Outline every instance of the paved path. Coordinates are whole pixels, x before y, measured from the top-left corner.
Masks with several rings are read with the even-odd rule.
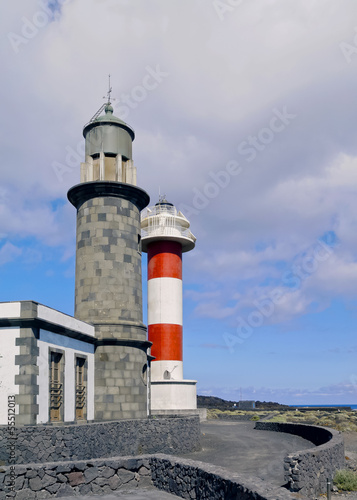
[[[125,500],[169,500],[178,499],[178,497],[154,488],[137,488],[137,489],[118,492],[113,492],[112,494],[100,496],[86,495],[78,497],[84,500],[118,500],[116,499]],[[73,500],[74,497],[63,497],[62,500]]]
[[[227,422],[220,420],[210,420],[201,424],[201,430],[203,434],[201,451],[182,456],[223,467],[241,474],[253,475],[277,485],[282,486],[284,481],[283,459],[286,454],[296,451],[314,447],[312,443],[300,437],[289,434],[258,430],[254,429],[254,422]]]
[[[355,492],[347,492],[343,493],[332,493],[332,498],[336,499],[337,500],[357,500],[357,493]],[[326,497],[322,496],[321,499],[326,498]]]

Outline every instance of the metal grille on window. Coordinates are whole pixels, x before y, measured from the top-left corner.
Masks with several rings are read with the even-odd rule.
[[[51,352],[50,365],[50,421],[61,421],[61,409],[63,402],[63,385],[61,382],[61,366],[62,354],[53,352]]]
[[[76,358],[76,420],[85,419],[86,394],[85,373],[84,375],[85,367],[85,358]]]

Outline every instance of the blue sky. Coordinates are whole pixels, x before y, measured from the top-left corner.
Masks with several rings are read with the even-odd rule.
[[[0,301],[32,299],[73,315],[74,289],[75,209],[65,200],[68,189],[79,181],[79,164],[83,157],[82,129],[104,101],[110,72],[113,90],[115,114],[129,123],[137,133],[133,148],[139,186],[147,190],[154,204],[160,191],[189,217],[197,242],[196,249],[184,256],[184,377],[198,380],[198,393],[233,399],[260,399],[295,404],[357,404],[357,300],[357,143],[356,138],[357,6],[354,0],[248,0],[152,0],[69,0],[55,1],[19,0],[1,7],[2,57],[1,113],[0,254]],[[143,261],[144,299],[146,266]]]

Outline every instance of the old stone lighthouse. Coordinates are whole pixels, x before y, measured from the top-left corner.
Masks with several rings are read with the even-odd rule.
[[[105,114],[93,119],[84,128],[86,159],[81,165],[81,183],[71,188],[68,193],[69,200],[77,209],[77,238],[75,304],[75,317],[83,321],[92,323],[95,328],[96,345],[95,358],[95,419],[142,418],[147,415],[147,390],[146,386],[147,366],[147,349],[150,344],[146,340],[146,328],[142,322],[142,301],[140,211],[149,203],[149,195],[136,185],[136,170],[132,158],[132,143],[135,133],[128,125],[113,115],[113,109],[109,101],[105,107]]]

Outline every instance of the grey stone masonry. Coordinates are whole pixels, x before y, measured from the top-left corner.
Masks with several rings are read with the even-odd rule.
[[[153,455],[149,461],[153,484],[159,489],[167,491],[185,499],[210,500],[292,500],[297,498],[283,487],[278,487],[253,476],[248,477],[210,464],[174,457],[170,457],[163,455]],[[298,500],[307,500],[306,496],[300,495]]]
[[[147,408],[147,403],[146,366],[147,356],[145,350],[138,348],[129,347],[124,345],[104,345],[102,346],[97,346],[95,354],[95,418],[98,420],[105,420],[137,418],[142,418],[146,416]]]
[[[39,329],[35,327],[23,328],[20,328],[20,337],[16,339],[16,345],[20,347],[20,354],[15,357],[15,364],[19,366],[19,374],[15,376],[15,384],[19,386],[19,394],[15,396],[15,401],[18,405],[19,413],[16,417],[16,425],[26,425],[36,424],[38,412],[37,396],[39,392],[39,387],[37,383],[37,377],[39,370],[37,364],[37,360],[39,353],[37,342],[39,334]],[[30,320],[37,315],[37,304],[31,301],[21,302],[21,319],[26,320]]]
[[[140,239],[140,211],[149,201],[148,195],[138,187],[119,182],[100,181],[83,183],[73,187],[68,194],[69,201],[77,207],[77,241],[76,262],[75,317],[94,325],[97,342],[95,354],[95,420],[111,420],[123,418],[144,418],[147,414],[147,389],[146,382],[147,358],[146,351],[151,344],[146,341],[146,328],[142,321],[142,285]]]
[[[41,425],[17,427],[14,441],[7,426],[0,426],[0,460],[4,465],[53,462],[69,460],[85,460],[115,456],[135,455],[145,453],[187,453],[200,449],[200,425],[198,416],[191,417],[159,418],[135,420],[123,420],[119,421],[64,425]],[[8,448],[11,443],[14,449],[14,457],[9,460]]]
[[[32,500],[65,497],[75,497],[110,494],[124,489],[127,493],[131,490],[153,486],[186,499],[209,500],[292,500],[298,498],[284,488],[274,486],[258,478],[243,476],[218,467],[199,462],[159,454],[127,457],[117,457],[99,460],[62,462],[21,466],[8,467],[0,470],[0,499],[11,498],[18,500]],[[306,500],[306,497],[299,496],[299,500]]]
[[[139,251],[140,221],[139,211],[135,205],[129,201],[113,197],[98,197],[87,201],[78,209],[77,222],[76,286],[75,291],[75,316],[80,319],[97,325],[114,324],[142,327],[134,333],[129,329],[125,331],[111,331],[111,335],[115,338],[125,338],[131,334],[137,339],[145,340],[145,332],[142,322],[142,296],[141,255]],[[99,330],[97,338],[101,338],[103,334]]]

